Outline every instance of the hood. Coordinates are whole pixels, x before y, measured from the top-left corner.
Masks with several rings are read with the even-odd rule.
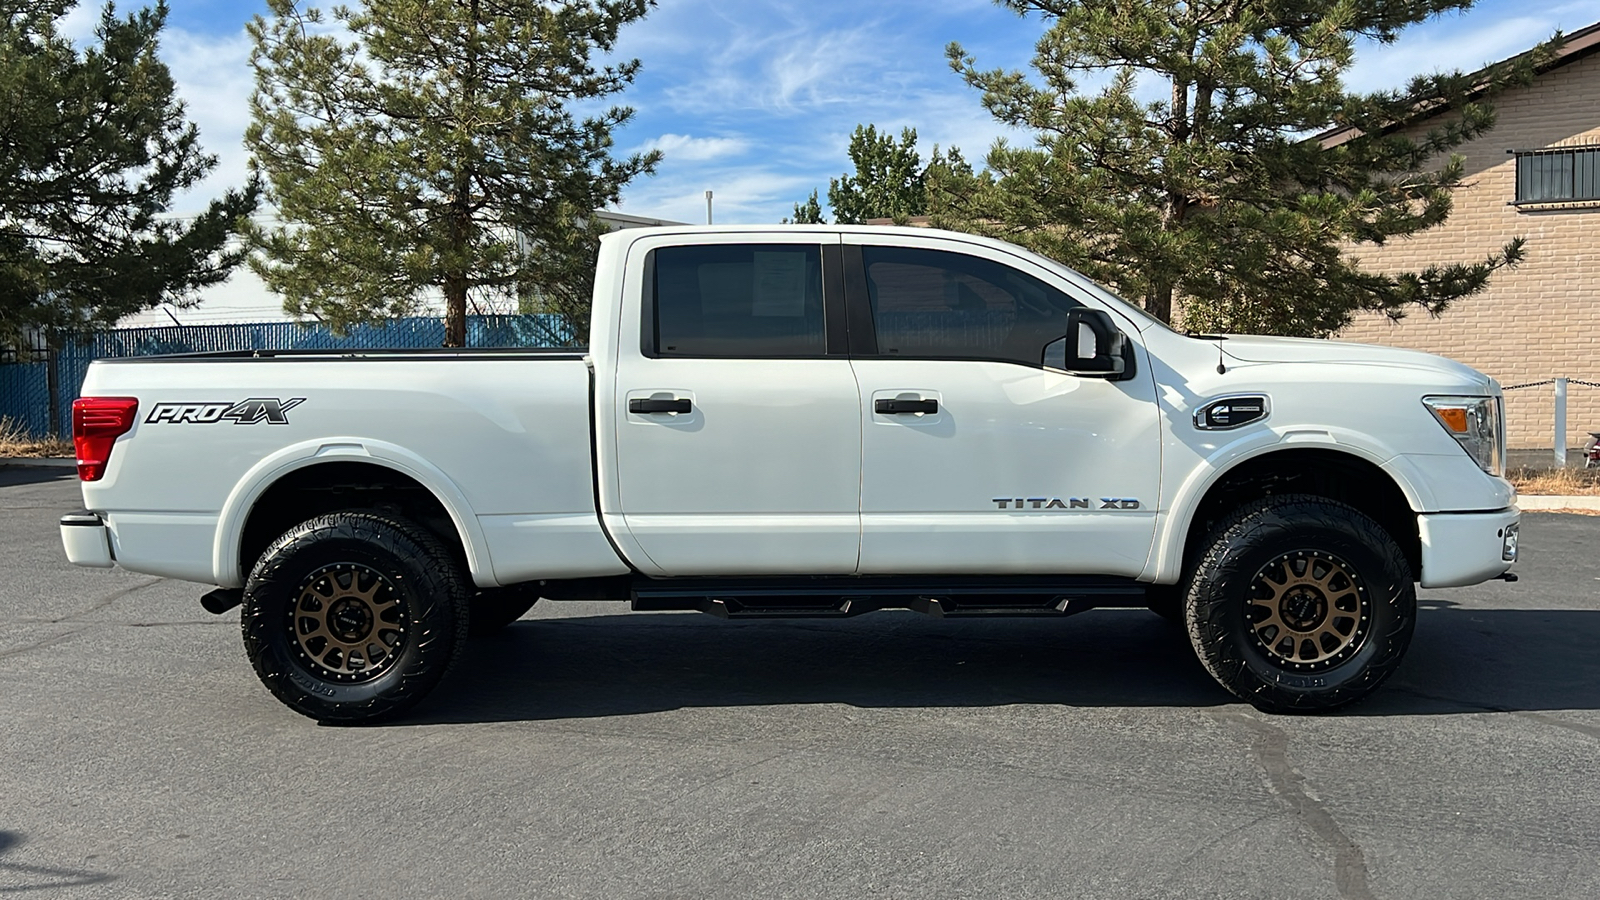
[[[1362,364],[1401,367],[1451,373],[1488,388],[1495,382],[1473,368],[1444,357],[1419,351],[1326,339],[1228,335],[1220,344],[1225,354],[1243,362],[1277,363],[1327,363]]]

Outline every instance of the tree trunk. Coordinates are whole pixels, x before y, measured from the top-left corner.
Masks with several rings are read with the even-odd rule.
[[[445,269],[443,281],[446,304],[446,332],[445,347],[464,347],[466,342],[466,326],[465,321],[469,283],[469,274],[463,261],[469,257],[470,212],[467,208],[465,192],[466,179],[464,175],[457,175],[458,192],[452,203],[448,251],[454,262]]]
[[[446,304],[446,347],[464,347],[466,343],[466,315],[471,263],[470,243],[472,238],[471,173],[467,168],[472,155],[462,152],[458,157],[454,189],[450,212],[450,255],[463,269],[446,270],[444,281]],[[471,115],[476,99],[478,25],[480,20],[479,1],[471,0],[468,25],[469,33],[466,49],[467,65],[461,89],[463,101],[463,115]],[[458,122],[465,132],[465,126]]]
[[[446,306],[446,334],[444,347],[466,347],[466,323],[467,291],[468,281],[465,273],[452,273],[446,275],[444,287]]]
[[[1189,90],[1192,85],[1186,80],[1174,76],[1172,85],[1168,129],[1173,145],[1188,144],[1193,132],[1190,116]],[[1147,312],[1169,325],[1172,321],[1175,286],[1173,275],[1167,268],[1168,260],[1163,260],[1148,289],[1145,305]],[[1178,187],[1178,173],[1172,172],[1172,164],[1169,156],[1162,161],[1163,177],[1166,183],[1167,203],[1163,211],[1162,229],[1169,234],[1180,230],[1191,201]],[[1196,41],[1191,37],[1188,54],[1192,59]]]
[[[1168,282],[1152,284],[1146,298],[1145,307],[1147,312],[1164,322],[1170,324],[1172,320],[1172,312],[1174,293],[1174,286]]]

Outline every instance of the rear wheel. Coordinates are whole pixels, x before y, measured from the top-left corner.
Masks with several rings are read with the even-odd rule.
[[[1204,666],[1225,688],[1263,710],[1275,712],[1331,710],[1367,696],[1395,670],[1409,644],[1415,621],[1415,596],[1409,563],[1391,536],[1368,517],[1344,504],[1314,496],[1288,496],[1264,499],[1239,510],[1214,531],[1189,579],[1184,612],[1191,640]]]
[[[434,687],[457,658],[466,636],[468,607],[464,582],[451,555],[431,533],[406,520],[377,513],[343,512],[314,518],[288,531],[269,546],[255,566],[246,585],[241,623],[246,651],[259,678],[277,698],[296,711],[320,721],[350,723],[373,721],[397,714],[416,703]]]

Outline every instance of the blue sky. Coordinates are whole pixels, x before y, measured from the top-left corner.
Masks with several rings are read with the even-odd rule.
[[[985,0],[661,0],[653,13],[624,31],[618,54],[643,60],[641,76],[620,100],[637,109],[636,119],[616,136],[619,151],[659,147],[667,154],[656,175],[639,180],[625,192],[621,212],[691,222],[704,221],[704,191],[714,190],[718,222],[776,222],[809,193],[845,171],[847,139],[858,122],[893,129],[915,126],[925,156],[934,144],[959,146],[975,162],[997,137],[1008,136],[981,108],[977,95],[947,68],[943,53],[948,41],[959,40],[985,66],[1025,67],[1042,26]],[[245,22],[265,4],[239,0],[170,0],[171,14],[162,49],[207,149],[221,159],[217,172],[179,205],[196,209],[217,190],[244,181],[246,156],[240,145],[251,87]],[[1438,19],[1408,31],[1396,45],[1365,47],[1347,81],[1355,88],[1374,89],[1398,84],[1411,75],[1435,69],[1471,68],[1515,54],[1561,28],[1569,32],[1600,20],[1600,0],[1539,1],[1487,0],[1469,12]],[[90,33],[100,7],[86,2],[69,17],[67,32],[80,36]]]

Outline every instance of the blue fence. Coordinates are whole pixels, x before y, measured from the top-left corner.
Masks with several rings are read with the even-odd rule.
[[[41,361],[0,363],[0,417],[8,418],[36,437],[50,434],[55,423],[63,433],[70,432],[70,409],[90,364],[97,359],[179,353],[280,349],[423,349],[443,346],[446,327],[440,318],[395,319],[380,325],[355,326],[342,336],[323,325],[288,322],[232,325],[205,325],[123,329],[68,335],[60,348]],[[571,335],[558,315],[514,315],[467,317],[467,346],[475,348],[546,348],[572,345]],[[52,393],[57,418],[52,423]]]

